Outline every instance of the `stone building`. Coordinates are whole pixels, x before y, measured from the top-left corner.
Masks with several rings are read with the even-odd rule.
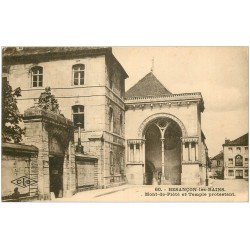
[[[228,139],[226,139],[224,145],[223,143],[224,164],[224,178],[227,179],[248,179],[248,172],[249,174],[248,166],[248,157],[249,153],[248,148],[248,133],[236,139],[231,141]]]
[[[151,71],[130,89],[126,93],[126,149],[126,176],[130,184],[152,184],[156,183],[169,184],[191,184],[198,185],[204,183],[205,170],[207,157],[206,150],[205,137],[201,129],[201,115],[204,110],[203,99],[201,93],[191,93],[173,94],[166,88],[159,81]]]
[[[222,150],[220,153],[215,156],[211,158],[211,170],[210,175],[212,178],[216,178],[223,179],[224,173],[224,155]]]
[[[19,199],[22,200],[33,199],[37,199],[38,194],[37,190],[38,190],[37,186],[38,178],[37,172],[38,166],[37,158],[38,154],[38,148],[34,146],[21,144],[7,143],[2,143],[2,167],[1,171],[2,177],[2,191],[1,196],[4,201],[8,200],[13,201],[13,193],[16,188],[20,195]]]
[[[79,133],[81,142],[84,148],[84,153],[87,157],[89,163],[83,164],[79,164],[80,171],[86,173],[85,178],[77,181],[80,183],[88,183],[97,187],[105,187],[122,184],[124,180],[125,156],[125,105],[124,101],[125,89],[125,80],[128,76],[123,68],[114,56],[112,52],[112,48],[60,47],[22,47],[17,48],[5,48],[3,51],[3,77],[7,79],[13,88],[21,87],[22,95],[18,100],[18,106],[21,113],[34,105],[45,87],[50,87],[59,104],[61,112],[66,118],[73,121],[74,129],[75,142],[77,142]],[[37,142],[31,142],[37,146]],[[79,155],[75,158],[81,159]]]

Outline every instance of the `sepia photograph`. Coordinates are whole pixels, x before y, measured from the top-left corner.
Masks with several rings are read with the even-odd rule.
[[[248,72],[249,52],[248,47],[2,47],[2,181],[1,194],[3,202],[248,202],[249,171],[248,166]]]
[[[249,1],[242,0],[202,1],[195,0],[133,1],[96,0],[86,1],[41,1],[1,1],[0,29],[1,101],[0,194],[0,226],[1,248],[10,250],[19,249],[33,250],[56,249],[141,250],[152,250],[164,248],[202,250],[221,249],[232,250],[249,248],[250,205],[249,200],[249,72]]]

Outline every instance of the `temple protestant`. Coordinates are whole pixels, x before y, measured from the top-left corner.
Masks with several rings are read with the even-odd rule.
[[[125,115],[126,124],[125,128],[126,146],[126,176],[130,184],[146,184],[148,185],[156,183],[177,185],[184,184],[198,185],[204,183],[206,162],[206,151],[205,137],[201,128],[201,115],[204,110],[204,105],[201,93],[189,93],[173,94],[158,80],[152,72],[150,72],[130,89],[126,92],[125,99],[126,110]]]

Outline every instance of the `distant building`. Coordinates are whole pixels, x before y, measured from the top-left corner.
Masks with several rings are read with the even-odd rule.
[[[232,141],[226,139],[224,145],[223,143],[224,163],[224,178],[227,179],[248,179],[248,133]]]
[[[212,158],[211,157],[211,162],[210,175],[212,178],[216,178],[223,179],[224,173],[224,155],[222,150],[221,152]]]

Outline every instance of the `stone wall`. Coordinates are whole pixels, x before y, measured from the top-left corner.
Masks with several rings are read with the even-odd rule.
[[[38,160],[37,162],[38,149],[35,147],[22,144],[7,143],[3,143],[2,146],[2,199],[5,201],[11,201],[15,200],[12,195],[15,188],[18,188],[18,192],[20,193],[20,200],[24,200],[37,199],[38,191]]]
[[[165,106],[160,107],[160,105],[156,103],[152,108],[148,106],[144,108],[137,107],[134,109],[131,108],[126,111],[126,138],[130,138],[133,139],[138,138],[138,131],[140,126],[143,122],[145,120],[152,115],[159,113],[163,113],[173,115],[183,123],[187,132],[188,136],[197,136],[200,134],[198,122],[197,109],[197,104],[193,104],[188,106],[169,106],[165,104]]]
[[[44,80],[43,89],[48,86],[59,89],[63,90],[62,94],[65,93],[64,89],[72,87],[73,83],[72,66],[76,64],[85,64],[84,86],[103,86],[105,83],[105,56],[97,56],[95,57],[90,57],[75,59],[71,59],[59,60],[36,63],[19,64],[15,65],[11,65],[9,69],[9,82],[13,88],[21,87],[23,91],[32,89],[33,92],[25,92],[24,98],[30,97],[34,98],[35,93],[37,90],[37,88],[31,88],[31,68],[34,66],[39,66],[43,67],[44,76]]]
[[[86,154],[77,154],[76,157],[76,173],[77,179],[76,181],[77,191],[82,191],[84,190],[98,188],[98,162],[97,158]]]

